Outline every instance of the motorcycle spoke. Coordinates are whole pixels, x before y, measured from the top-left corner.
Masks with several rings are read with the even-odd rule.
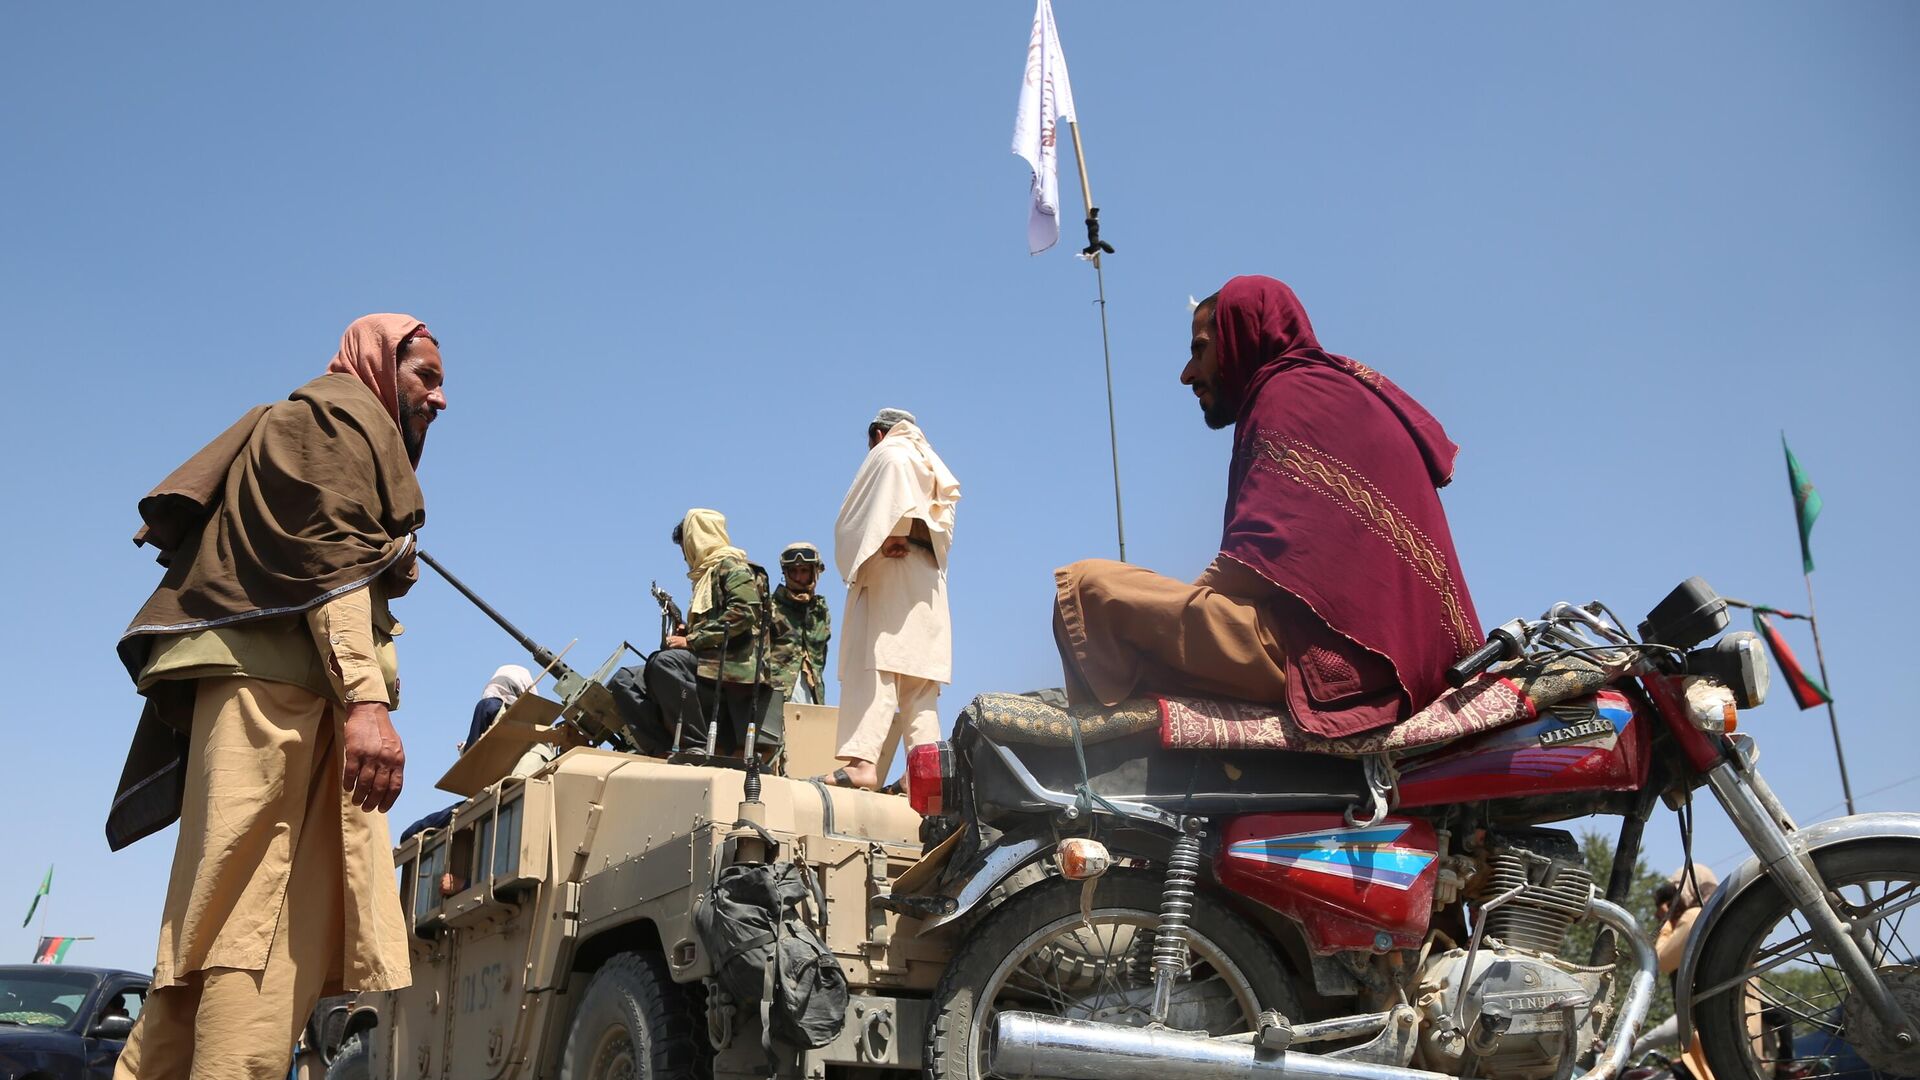
[[[1769,986],[1761,990],[1762,995],[1773,999],[1769,1004],[1793,1019],[1805,1022],[1821,1030],[1837,1030],[1824,1018],[1824,1014],[1830,1013],[1833,1005],[1816,1005],[1782,987]],[[1804,1013],[1791,1008],[1774,995],[1782,991],[1788,996],[1795,998],[1814,1012]],[[1744,1015],[1750,1020],[1757,1018],[1764,1024],[1766,1009],[1748,1009]]]
[[[1126,990],[1118,984],[1117,977],[1121,967],[1121,958],[1114,952],[1120,933],[1121,924],[1114,923],[1102,954],[1100,995],[1096,1007],[1105,1006],[1110,991],[1115,1001],[1126,1001]]]
[[[1844,997],[1845,976],[1832,964],[1823,962],[1817,958],[1820,954],[1816,953],[1811,965],[1818,971],[1830,990],[1837,998]],[[1813,936],[1810,928],[1801,926],[1799,913],[1790,911],[1788,915],[1789,922],[1801,936],[1810,940]],[[1836,976],[1840,977],[1837,985],[1835,981]]]
[[[1907,911],[1920,902],[1920,883],[1909,883],[1901,892],[1914,894],[1892,908],[1884,907],[1892,892],[1883,895],[1879,904],[1873,911],[1859,916],[1860,921],[1869,923],[1875,927],[1875,940],[1880,941],[1878,927],[1885,927],[1892,944],[1899,946],[1897,954],[1889,958],[1892,963],[1909,964],[1916,960],[1916,954],[1905,941],[1901,931]]]
[[[1837,1025],[1827,1018],[1839,1001],[1816,1003],[1783,986],[1769,984],[1760,989],[1762,995],[1770,998],[1773,1005],[1821,1030],[1838,1031]],[[1787,1002],[1780,1000],[1781,995],[1793,998],[1795,1002],[1810,1011],[1812,1015],[1804,1015],[1792,1009]]]
[[[1022,991],[1013,985],[1014,979],[1020,977],[1030,981],[1050,1006],[1063,1011],[1071,1007],[1072,1001],[1060,991],[1050,982],[1022,966],[1017,966],[1008,973],[1006,984],[1002,988],[1002,992],[1018,994]],[[1032,996],[1033,991],[1027,990],[1027,996]]]

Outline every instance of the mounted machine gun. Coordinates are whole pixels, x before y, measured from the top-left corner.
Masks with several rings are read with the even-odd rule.
[[[418,557],[490,618],[527,651],[543,672],[550,672],[554,679],[553,693],[560,700],[556,717],[548,718],[570,725],[589,744],[607,743],[620,750],[633,750],[614,698],[606,683],[627,651],[639,652],[625,642],[591,678],[584,676],[565,664],[559,655],[530,638],[422,549]],[[524,694],[522,700],[545,700]]]

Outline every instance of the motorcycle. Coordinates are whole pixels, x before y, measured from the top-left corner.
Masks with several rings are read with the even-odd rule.
[[[1727,632],[1727,602],[1696,577],[1675,588],[1631,635],[1603,604],[1557,604],[1540,619],[1509,621],[1447,673],[1457,695],[1560,665],[1602,672],[1573,697],[1449,741],[1396,754],[1163,748],[1158,728],[1102,737],[1066,711],[1070,740],[1023,740],[964,715],[951,740],[909,753],[910,797],[928,820],[929,866],[920,895],[891,898],[931,933],[954,933],[959,945],[930,1004],[923,1059],[927,1076],[1142,1080],[1235,1076],[1306,1080],[1573,1080],[1619,1080],[1653,997],[1654,946],[1622,904],[1656,803],[1675,809],[1690,853],[1692,793],[1707,787],[1756,853],[1721,885],[1698,917],[1675,983],[1682,1044],[1697,1030],[1716,1080],[1774,1080],[1793,1071],[1761,1027],[1785,1013],[1801,1031],[1843,1027],[1858,1055],[1880,1074],[1920,1076],[1920,973],[1898,931],[1906,909],[1920,902],[1920,813],[1870,813],[1799,827],[1758,772],[1756,744],[1737,730],[1739,712],[1764,702],[1771,672],[1756,634]],[[1595,814],[1621,818],[1610,880],[1594,883],[1574,836],[1546,825]],[[1587,955],[1568,956],[1570,930],[1597,922],[1600,938]]]

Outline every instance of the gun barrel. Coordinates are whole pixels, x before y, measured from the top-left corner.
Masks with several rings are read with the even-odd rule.
[[[417,549],[417,556],[497,624],[511,637],[531,654],[536,663],[543,668],[554,666],[556,658],[552,651],[540,645],[520,630],[424,550]]]

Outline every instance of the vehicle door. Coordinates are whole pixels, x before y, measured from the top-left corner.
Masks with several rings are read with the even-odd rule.
[[[146,981],[115,979],[107,982],[96,999],[82,1032],[86,1080],[111,1080],[119,1056],[144,1004],[147,988]]]

